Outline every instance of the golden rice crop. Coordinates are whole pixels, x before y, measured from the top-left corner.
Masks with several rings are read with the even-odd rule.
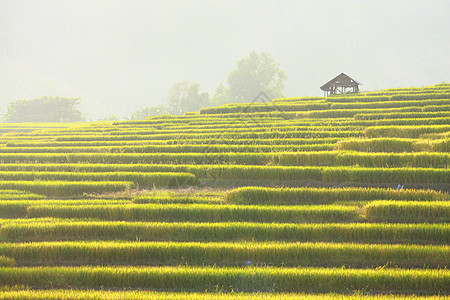
[[[303,267],[336,267],[345,266],[355,268],[390,266],[410,268],[444,268],[448,266],[450,257],[449,246],[415,245],[359,244],[337,243],[312,243],[240,242],[205,243],[191,242],[146,242],[142,241],[126,242],[92,241],[94,242],[77,241],[73,242],[43,242],[21,243],[0,243],[0,254],[14,259],[18,265],[32,266],[37,265],[166,265],[198,265],[245,266],[249,265],[260,266],[268,265],[272,266]]]
[[[407,201],[409,202],[401,201],[375,201],[365,205],[364,209],[365,215],[368,220],[375,222],[413,222],[417,223],[421,222],[426,223],[445,222],[450,223],[450,201],[435,201],[427,202]]]
[[[355,223],[343,224],[339,223],[317,224],[293,224],[226,222],[228,223],[187,223],[129,222],[59,221],[53,222],[34,222],[20,223],[10,222],[3,224],[0,230],[0,238],[6,241],[74,240],[118,240],[167,241],[263,241],[311,241],[342,242],[376,243],[439,244],[445,244],[449,242],[450,224],[395,224]]]
[[[253,300],[257,299],[262,300],[316,300],[320,299],[325,300],[406,300],[412,299],[417,300],[435,300],[444,299],[446,296],[422,296],[400,295],[351,295],[331,293],[325,294],[287,293],[226,293],[222,292],[210,293],[163,292],[145,291],[123,291],[75,290],[71,289],[63,290],[59,289],[45,290],[12,290],[0,292],[0,299],[6,299],[10,300],[21,299],[52,300],[66,299],[79,300],[101,300],[105,299],[110,300],[145,300],[149,299],[172,300]]]
[[[383,292],[417,294],[448,294],[450,274],[447,270],[423,270],[381,269],[377,270],[363,269],[347,269],[301,268],[257,268],[253,267],[245,268],[186,267],[40,267],[14,268],[2,267],[0,271],[0,284],[23,285],[41,288],[101,288],[137,288],[180,291],[225,291],[248,292],[262,291],[269,292],[343,292],[350,290],[364,290],[368,289],[373,292]]]
[[[31,206],[27,208],[27,216],[32,218],[43,217],[68,218],[90,218],[103,220],[120,221],[141,221],[164,222],[253,222],[270,223],[275,222],[279,223],[332,222],[353,222],[357,220],[359,215],[356,210],[356,207],[331,205],[325,206],[293,206],[289,207],[267,206],[253,206],[198,204],[126,204],[122,205],[107,206],[103,205],[79,205],[75,206],[59,205],[47,205]]]
[[[231,203],[267,205],[268,204],[278,205],[283,204],[326,204],[338,201],[366,201],[384,199],[388,200],[429,201],[443,200],[447,197],[447,193],[438,192],[430,190],[387,189],[375,188],[275,188],[253,187],[242,187],[227,192],[225,197],[226,201]]]

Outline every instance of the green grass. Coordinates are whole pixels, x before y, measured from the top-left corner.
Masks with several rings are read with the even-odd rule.
[[[385,243],[394,244],[398,243],[413,244],[445,244],[449,242],[450,225],[446,224],[361,224],[357,223],[343,224],[336,223],[330,224],[296,224],[232,223],[163,223],[141,222],[97,222],[93,221],[83,222],[74,221],[35,222],[17,223],[9,222],[0,227],[0,238],[4,241],[31,241],[86,240],[171,241],[257,241],[346,242],[369,243]]]
[[[368,127],[364,132],[366,137],[370,138],[387,137],[412,138],[419,138],[421,134],[437,133],[441,133],[450,131],[450,125],[440,125],[418,126],[380,126]]]
[[[274,188],[252,187],[243,187],[226,192],[225,200],[230,203],[262,205],[288,205],[311,204],[328,204],[336,202],[353,201],[367,201],[383,199],[389,200],[428,201],[437,201],[446,199],[446,194],[430,190],[408,190],[404,189],[400,190],[391,189],[369,188]]]
[[[400,153],[407,152],[421,152],[425,151],[448,152],[450,140],[448,139],[433,140],[419,139],[383,138],[377,138],[373,139],[348,139],[339,141],[334,147],[338,150],[344,150],[368,152],[396,152]]]
[[[92,182],[87,181],[83,182],[60,181],[52,180],[54,181],[0,181],[0,188],[5,189],[19,189],[30,192],[43,195],[60,197],[71,196],[80,196],[87,193],[97,193],[125,191],[134,186],[133,182],[108,181]]]
[[[322,151],[288,152],[283,147],[279,152],[257,153],[237,153],[233,152],[223,153],[215,153],[214,146],[206,145],[200,148],[199,153],[63,153],[13,153],[0,154],[0,158],[5,163],[23,163],[38,162],[43,164],[66,163],[120,164],[224,164],[222,163],[241,165],[264,165],[268,164],[290,166],[348,166],[373,167],[377,168],[386,167],[447,168],[450,155],[446,153],[425,152],[415,153],[364,153],[348,151]],[[330,149],[333,147],[328,145]]]
[[[42,172],[16,171],[14,172],[0,171],[0,178],[3,182],[10,181],[31,181],[35,180],[48,181],[52,180],[61,181],[90,181],[100,183],[106,181],[131,181],[144,188],[163,187],[176,187],[184,185],[190,185],[195,184],[197,180],[193,174],[182,172],[150,172],[99,172],[91,173],[85,172],[81,173],[73,172]]]
[[[450,112],[448,112],[450,106],[448,105],[446,106],[427,106],[423,107],[421,112],[404,112],[396,113],[398,112],[390,113],[367,113],[357,114],[353,117],[358,120],[366,120],[387,119],[391,119],[414,118],[426,118],[441,117],[450,118]]]
[[[151,196],[141,195],[143,196],[137,196],[132,199],[132,202],[138,204],[172,204],[176,203],[181,204],[220,204],[224,203],[224,199],[216,197],[192,196],[175,196],[171,195]]]
[[[347,206],[303,206],[289,207],[267,206],[263,207],[257,206],[252,206],[196,204],[127,204],[123,205],[106,206],[104,205],[79,205],[75,206],[59,205],[32,206],[27,209],[27,216],[33,218],[44,217],[67,218],[87,218],[116,221],[140,221],[163,222],[257,222],[271,223],[273,222],[282,223],[305,223],[310,222],[315,223],[324,222],[353,222],[358,220],[359,216],[355,207]]]
[[[0,267],[11,267],[15,265],[15,263],[14,259],[10,258],[11,257],[0,256]]]
[[[131,200],[112,199],[108,200],[96,199],[72,200],[47,200],[44,199],[40,200],[0,200],[0,218],[27,218],[27,208],[34,206],[51,205],[92,205],[102,205],[107,206],[121,204],[126,204],[131,202]]]
[[[180,291],[223,291],[254,292],[258,291],[273,292],[343,292],[358,290],[367,290],[373,292],[379,292],[390,291],[394,293],[419,294],[445,294],[449,293],[450,273],[446,270],[420,270],[382,269],[376,270],[364,269],[282,268],[241,268],[189,267],[41,267],[12,268],[2,267],[0,271],[0,284],[32,286],[36,288],[81,288],[86,289],[102,287],[107,288],[127,287],[134,289],[138,288]]]
[[[193,174],[200,180],[243,180],[292,181],[311,181],[340,184],[349,182],[367,184],[391,184],[397,186],[397,184],[438,184],[447,185],[450,180],[450,169],[424,168],[375,168],[347,167],[275,166],[224,165],[211,165],[155,164],[83,164],[79,164],[0,164],[0,169],[12,171],[23,170],[31,171],[72,172],[162,172],[189,173]],[[4,188],[19,188],[12,185],[5,185]]]
[[[0,189],[0,201],[5,200],[35,200],[46,199],[46,197],[42,195],[34,194],[29,192],[18,190],[4,189]]]
[[[73,242],[43,242],[21,243],[0,243],[0,254],[14,259],[18,265],[130,265],[199,265],[242,266],[319,267],[374,268],[383,266],[409,268],[447,268],[450,260],[449,246],[415,245],[408,245],[324,243],[228,242],[217,243],[179,242],[92,242],[77,241]]]
[[[76,146],[54,147],[50,146],[32,147],[0,147],[0,154],[13,153],[66,153],[64,154],[73,153],[100,153],[104,154],[109,153],[174,153],[181,155],[184,153],[202,153],[206,147],[209,153],[220,153],[229,152],[240,153],[244,152],[248,153],[257,152],[307,151],[313,151],[332,150],[333,146],[331,143],[325,143],[294,145],[237,145],[215,144],[205,144],[205,143],[193,145],[119,145],[115,146],[111,145],[101,146],[96,144],[103,144],[101,143],[96,143],[92,147],[80,146]],[[106,156],[105,161],[109,160]],[[62,159],[60,155],[59,162]],[[152,155],[156,157],[157,155]]]
[[[364,212],[367,219],[373,222],[389,222],[393,223],[398,222],[432,223],[442,222],[443,223],[450,223],[450,201],[438,202],[421,202],[411,201],[407,202],[401,201],[375,201],[364,206]]]
[[[364,295],[355,291],[356,295],[330,294],[279,293],[223,293],[219,292],[213,293],[200,293],[184,292],[174,293],[162,292],[140,291],[109,291],[87,290],[65,290],[56,289],[52,290],[28,290],[6,291],[0,293],[0,299],[8,299],[12,300],[19,299],[54,300],[59,299],[86,300],[97,300],[101,299],[116,300],[139,300],[150,299],[173,300],[224,300],[228,299],[243,300],[253,300],[257,299],[270,300],[277,300],[281,299],[292,300],[296,299],[301,300],[316,300],[320,299],[327,300],[386,300],[394,300],[392,299],[405,300],[409,299],[418,300],[430,300],[445,299],[445,296],[426,296],[404,295]]]

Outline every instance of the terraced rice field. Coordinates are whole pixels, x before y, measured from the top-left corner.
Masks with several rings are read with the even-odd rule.
[[[154,117],[141,121],[64,124],[5,124],[1,126],[0,149],[0,299],[316,299],[445,299],[450,291],[450,231],[449,172],[450,83],[430,87],[397,89],[343,96],[277,99],[269,103],[231,104],[177,116]]]

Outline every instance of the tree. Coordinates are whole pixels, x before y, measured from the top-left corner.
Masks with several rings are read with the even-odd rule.
[[[210,105],[213,106],[218,106],[232,102],[228,99],[230,99],[229,92],[229,88],[224,85],[223,83],[219,83],[218,87],[216,89],[214,96],[210,101]]]
[[[96,121],[119,121],[120,119],[120,117],[115,114],[110,114],[110,115],[104,118],[101,118]]]
[[[143,120],[147,118],[152,116],[156,116],[168,114],[168,108],[164,105],[158,105],[156,106],[152,106],[148,107],[148,106],[142,108],[135,112],[131,114],[131,120]]]
[[[287,76],[280,68],[279,63],[275,61],[269,53],[264,52],[258,53],[253,51],[246,57],[237,61],[237,68],[229,72],[227,80],[227,86],[221,85],[217,88],[214,101],[219,102],[227,101],[228,103],[233,102],[251,102],[256,96],[262,92],[266,93],[270,99],[278,98],[283,96],[283,90]]]
[[[3,121],[12,123],[25,122],[71,122],[84,121],[82,114],[75,106],[80,103],[80,97],[74,98],[61,97],[45,97],[29,100],[18,100],[9,102],[6,113],[3,116]]]
[[[200,86],[198,83],[186,81],[176,82],[168,91],[167,94],[167,103],[170,113],[175,114],[182,114],[186,112],[193,111],[197,111],[201,108],[208,106],[209,97],[208,93],[199,93]]]

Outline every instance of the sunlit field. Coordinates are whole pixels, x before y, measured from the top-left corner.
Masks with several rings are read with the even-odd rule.
[[[280,98],[267,103],[229,104],[176,116],[166,115],[139,121],[127,121],[53,124],[49,123],[1,124],[0,144],[0,299],[295,299],[444,299],[450,293],[450,201],[449,141],[450,125],[450,83],[420,88],[406,88],[328,97]]]

